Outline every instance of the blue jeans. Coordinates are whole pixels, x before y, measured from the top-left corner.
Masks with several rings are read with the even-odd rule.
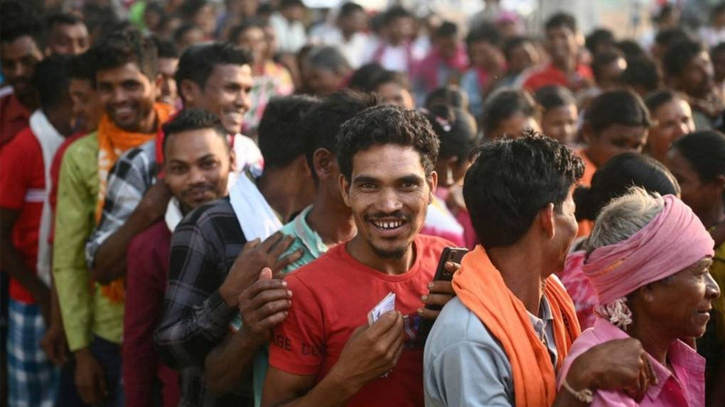
[[[90,347],[91,352],[102,367],[105,374],[108,396],[104,401],[95,407],[124,407],[124,396],[121,369],[121,346],[94,335],[94,337]]]

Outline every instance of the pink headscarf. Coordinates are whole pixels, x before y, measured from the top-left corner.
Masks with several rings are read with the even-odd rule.
[[[600,304],[605,305],[625,296],[646,284],[668,277],[692,265],[704,257],[714,255],[714,241],[701,222],[688,206],[671,194],[661,198],[665,204],[663,210],[642,229],[627,239],[616,244],[595,249],[584,263],[582,270],[594,287]]]

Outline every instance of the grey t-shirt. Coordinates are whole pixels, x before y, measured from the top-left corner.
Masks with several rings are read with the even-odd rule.
[[[511,365],[501,344],[488,330],[473,312],[468,309],[458,298],[454,298],[444,308],[438,318],[427,340],[424,355],[424,369],[425,407],[445,406],[450,407],[465,406],[474,407],[515,406],[513,378]],[[552,326],[553,319],[547,299],[542,297],[540,312],[541,318],[528,314],[533,327],[547,347],[553,363],[556,361],[557,355]]]

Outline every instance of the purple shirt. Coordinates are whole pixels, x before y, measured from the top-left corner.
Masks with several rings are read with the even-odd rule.
[[[639,404],[622,392],[603,391],[596,391],[590,407],[613,406],[639,406],[646,407],[650,406],[667,407],[700,407],[705,405],[705,359],[699,355],[691,348],[681,341],[677,340],[670,347],[667,354],[668,359],[674,370],[674,374],[649,355],[650,362],[658,378],[658,384],[650,386],[644,398]],[[584,331],[574,343],[560,370],[558,383],[560,389],[562,380],[566,375],[573,361],[580,355],[594,346],[612,340],[630,338],[625,332],[604,319],[598,317],[593,327]]]

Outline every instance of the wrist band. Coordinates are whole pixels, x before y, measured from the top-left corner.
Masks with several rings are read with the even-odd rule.
[[[578,400],[582,402],[591,403],[593,400],[593,392],[588,389],[583,389],[579,391],[574,390],[564,378],[562,385],[568,392]]]

